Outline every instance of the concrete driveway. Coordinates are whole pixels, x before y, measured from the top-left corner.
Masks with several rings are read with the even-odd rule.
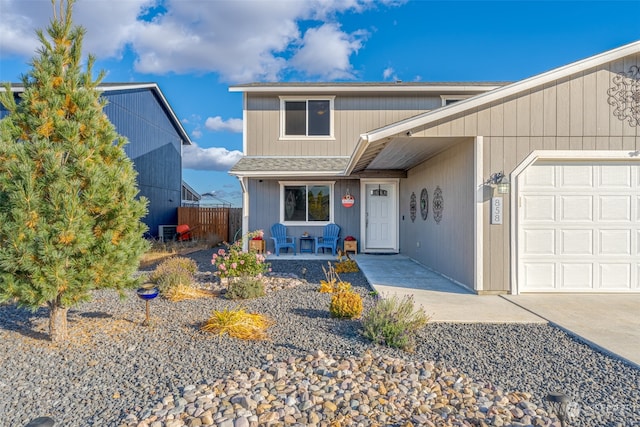
[[[520,295],[502,295],[503,298],[541,317],[603,351],[623,358],[640,368],[640,294],[524,294]]]

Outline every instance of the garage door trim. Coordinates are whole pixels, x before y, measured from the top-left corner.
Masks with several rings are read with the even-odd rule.
[[[511,294],[518,294],[520,291],[518,282],[519,272],[518,252],[519,244],[519,200],[520,192],[523,186],[521,179],[525,170],[538,160],[553,161],[571,160],[586,161],[590,160],[597,161],[615,160],[634,161],[640,162],[640,151],[618,150],[592,150],[588,151],[550,150],[535,150],[518,165],[510,175],[511,188],[510,199],[510,209],[513,214],[510,226],[511,246],[510,262],[511,278]]]

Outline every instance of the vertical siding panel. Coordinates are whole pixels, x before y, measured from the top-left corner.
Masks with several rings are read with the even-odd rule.
[[[531,150],[530,149],[530,138],[526,136],[524,137],[518,136],[516,139],[516,154],[517,158],[516,162],[519,163],[530,154]]]
[[[596,140],[595,142],[596,137],[592,136],[585,136],[583,139],[583,150],[595,150],[596,148]]]
[[[582,72],[572,78],[570,82],[570,99],[571,103],[570,110],[570,125],[569,132],[570,136],[582,136],[583,132],[583,113],[584,109],[583,84]]]
[[[552,150],[556,149],[556,138],[552,136],[547,136],[543,137],[543,145],[545,150]]]
[[[583,115],[583,131],[585,136],[595,136],[597,132],[597,110],[596,106],[597,102],[597,74],[595,69],[584,74],[583,81],[583,98],[584,102]]]
[[[544,136],[544,89],[537,89],[532,91],[530,95],[530,136]]]
[[[609,140],[609,149],[612,150],[622,150],[623,148],[623,138],[620,136],[615,135],[617,136],[611,136]]]
[[[503,105],[500,101],[500,103],[494,104],[490,107],[490,118],[491,122],[490,125],[490,129],[491,135],[496,136],[502,136],[504,133],[504,120]]]
[[[488,136],[491,135],[491,116],[490,111],[487,107],[478,111],[477,115],[478,135]]]
[[[464,128],[465,124],[464,117],[458,117],[451,122],[451,136],[464,136],[465,132]]]
[[[553,82],[545,86],[543,93],[544,111],[544,136],[551,136],[555,137],[557,133],[557,90],[555,82]]]
[[[613,115],[613,107],[609,105],[610,130],[610,135],[622,136],[623,132],[623,126],[627,126],[623,122]],[[615,75],[625,70],[624,67],[624,59],[621,59],[610,64],[610,79],[609,88],[613,83],[612,81]],[[621,141],[620,144],[621,147]]]
[[[505,101],[503,109],[504,119],[503,135],[506,137],[509,136],[516,136],[517,132],[517,103],[515,98],[512,98]]]
[[[478,123],[477,112],[476,111],[468,113],[470,114],[464,116],[465,136],[475,136],[480,135],[478,127]]]
[[[518,97],[516,101],[517,109],[517,136],[530,136],[530,99],[529,92],[528,92]]]
[[[622,148],[624,150],[628,150],[635,151],[636,149],[636,138],[632,136],[625,136],[623,137]]]
[[[451,121],[447,120],[445,121],[439,121],[439,125],[437,127],[438,131],[437,132],[438,135],[443,136],[450,136],[451,134]]]
[[[633,127],[629,125],[628,121],[624,121],[622,128],[622,136],[635,136],[639,126]],[[637,56],[629,56],[624,59],[623,67],[623,71],[628,72],[632,66],[636,65],[640,65],[637,61]],[[637,101],[640,103],[640,100]],[[638,88],[638,86],[635,87]]]
[[[570,116],[571,101],[570,96],[571,95],[570,88],[570,84],[568,80],[565,79],[557,83],[557,125],[556,127],[558,136],[569,136]]]
[[[567,136],[560,136],[557,138],[556,149],[559,150],[569,150],[570,148],[570,144],[569,137]]]
[[[536,150],[542,150],[545,148],[544,145],[544,137],[538,136],[532,136],[530,139],[530,144],[529,148],[530,152]]]
[[[605,64],[598,67],[596,77],[596,107],[597,123],[596,136],[607,136],[609,133],[609,126],[611,113],[607,98],[608,98],[607,91],[610,85],[608,64]]]
[[[492,225],[490,229],[490,251],[492,255],[490,267],[491,273],[491,280],[489,290],[498,290],[504,282],[504,244],[504,225]],[[491,146],[491,154],[490,161],[492,173],[504,171],[504,138],[500,137],[492,137]]]
[[[573,136],[569,137],[569,148],[572,150],[579,150],[583,149],[583,138],[578,136]]]
[[[517,154],[517,137],[509,136],[504,138],[504,158],[505,168],[504,173],[508,176],[513,170],[518,163]]]
[[[491,251],[491,227],[488,220],[484,220],[483,223],[483,264],[490,267],[483,269],[483,282],[485,285],[485,289],[492,289],[492,275],[491,268],[493,255]],[[493,173],[491,167],[492,152],[491,147],[494,142],[494,138],[490,137],[484,139],[483,150],[483,178],[486,179]],[[483,204],[483,218],[490,218],[490,204],[487,199]],[[478,135],[483,135],[480,131]]]

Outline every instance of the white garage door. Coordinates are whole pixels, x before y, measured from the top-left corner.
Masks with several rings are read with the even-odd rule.
[[[538,161],[526,169],[520,179],[521,186],[518,211],[518,284],[520,292],[640,292],[640,166],[638,162],[548,162]]]

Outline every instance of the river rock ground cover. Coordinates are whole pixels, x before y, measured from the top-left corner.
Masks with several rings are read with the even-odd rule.
[[[30,419],[45,415],[53,417],[59,426],[186,426],[211,425],[230,427],[261,425],[552,425],[554,418],[547,417],[543,399],[548,391],[563,390],[576,402],[581,414],[571,425],[596,426],[640,426],[640,371],[593,349],[549,325],[444,324],[431,323],[419,333],[415,352],[409,353],[372,344],[359,333],[359,321],[331,319],[328,310],[330,296],[316,292],[327,261],[274,260],[273,271],[285,275],[265,297],[246,301],[231,301],[218,297],[172,303],[160,298],[151,302],[152,327],[141,327],[145,307],[132,290],[124,301],[111,292],[97,292],[92,301],[70,311],[71,343],[54,347],[47,339],[47,312],[43,309],[33,313],[5,303],[0,310],[0,426],[25,426]],[[199,328],[213,310],[241,307],[267,315],[275,321],[268,341],[243,341],[201,332]],[[210,263],[213,249],[188,255],[199,263],[198,283],[205,287],[215,286]],[[365,277],[360,272],[340,275],[364,297],[365,312],[375,301]],[[307,280],[291,280],[289,275],[296,275]]]

